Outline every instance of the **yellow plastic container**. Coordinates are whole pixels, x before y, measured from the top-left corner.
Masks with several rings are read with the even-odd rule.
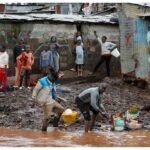
[[[65,112],[63,112],[62,117],[63,121],[66,123],[70,123],[75,121],[77,117],[77,112],[75,111],[73,111],[72,114],[68,115],[69,114],[65,114]]]

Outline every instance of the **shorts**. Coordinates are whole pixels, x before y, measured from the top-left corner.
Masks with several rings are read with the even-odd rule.
[[[83,115],[85,120],[90,121],[91,120],[90,111],[94,112],[92,113],[94,114],[96,114],[94,115],[98,114],[98,111],[94,110],[90,104],[91,103],[86,103],[82,102],[82,100],[78,97],[76,97],[75,102],[77,105],[77,106]]]
[[[47,104],[43,105],[43,107],[44,119],[49,119],[51,115],[51,112],[59,113],[59,114],[63,113],[64,109],[59,103],[55,101],[56,102],[50,103],[52,104]]]

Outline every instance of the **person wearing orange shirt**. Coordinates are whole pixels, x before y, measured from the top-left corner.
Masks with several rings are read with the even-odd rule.
[[[15,83],[14,87],[18,87],[19,86],[20,78],[19,80],[21,71],[21,66],[17,64],[17,59],[16,58],[23,52],[25,48],[24,42],[21,38],[15,46],[13,52],[13,56],[15,67]]]
[[[22,54],[17,57],[17,62],[19,66],[20,64],[21,68],[20,83],[20,89],[22,89],[23,85],[23,80],[25,80],[25,87],[31,88],[29,87],[30,85],[29,86],[30,82],[30,74],[32,67],[32,66],[34,62],[34,57],[31,51],[30,45],[26,45],[25,47],[25,51],[21,53]]]

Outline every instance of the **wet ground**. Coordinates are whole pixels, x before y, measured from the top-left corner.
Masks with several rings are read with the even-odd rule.
[[[149,139],[150,133],[146,130],[139,130],[127,132],[107,132],[97,131],[84,134],[82,130],[79,130],[75,132],[70,132],[58,130],[59,129],[48,128],[48,132],[34,131],[29,130],[9,129],[2,129],[1,127],[0,132],[0,146],[15,147],[75,147],[79,146],[90,147],[128,147],[126,146],[135,147],[149,147],[150,145],[150,137]]]
[[[66,129],[68,131],[54,131],[50,129],[49,133],[44,133],[40,132],[42,121],[43,114],[41,108],[34,104],[31,98],[32,90],[25,89],[21,90],[7,91],[4,93],[0,91],[0,134],[0,146],[80,146],[78,145],[87,146],[150,146],[149,136],[150,122],[150,112],[141,112],[139,119],[143,124],[144,128],[142,130],[138,130],[127,132],[119,132],[121,133],[106,131],[99,125],[110,125],[110,122],[99,114],[93,132],[88,134],[83,134],[84,123],[81,114],[79,113],[78,117],[81,120]],[[150,94],[148,89],[140,89],[135,86],[123,83],[120,78],[106,78],[102,79],[93,77],[89,77],[81,80],[63,84],[61,83],[61,88],[67,88],[72,91],[67,93],[60,90],[59,91],[58,95],[66,99],[68,102],[60,102],[66,109],[69,108],[78,111],[74,102],[75,97],[83,90],[90,87],[98,86],[100,82],[107,82],[108,86],[105,97],[103,102],[106,109],[110,114],[114,114],[120,112],[125,112],[131,104],[137,104],[141,106],[145,104],[150,104]],[[29,129],[26,131],[19,129]],[[49,128],[53,125],[50,123]],[[56,140],[59,139],[59,141]]]

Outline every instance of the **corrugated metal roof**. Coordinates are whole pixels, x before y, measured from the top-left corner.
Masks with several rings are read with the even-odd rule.
[[[144,6],[150,7],[150,3],[137,2],[131,2],[129,3],[134,4]]]
[[[113,16],[114,15],[109,15],[101,16],[99,15],[95,16],[91,16],[75,15],[70,15],[54,14],[35,14],[31,13],[33,14],[20,15],[4,14],[0,14],[0,21],[1,19],[6,20],[25,20],[29,21],[40,20],[59,21],[66,22],[86,22],[97,23],[101,22],[105,23],[109,23],[113,24],[118,23],[118,18]]]
[[[6,14],[0,14],[0,20],[29,20],[27,21],[33,20],[33,18],[28,16],[23,15],[25,16],[20,15],[16,15]]]

